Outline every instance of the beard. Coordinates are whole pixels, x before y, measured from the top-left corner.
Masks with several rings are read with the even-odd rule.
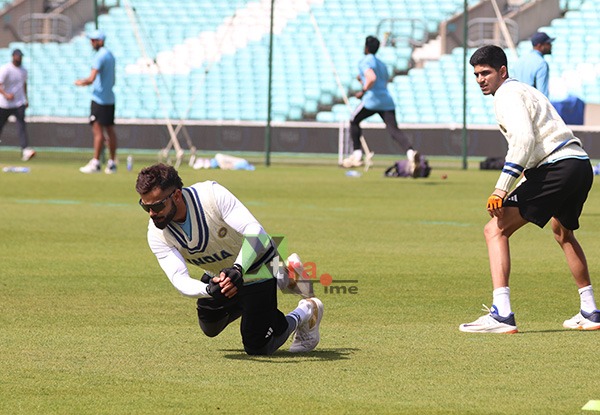
[[[157,228],[162,230],[166,228],[168,224],[172,221],[177,212],[177,208],[175,204],[173,202],[171,210],[165,215],[163,216],[158,216],[151,218],[154,224]]]

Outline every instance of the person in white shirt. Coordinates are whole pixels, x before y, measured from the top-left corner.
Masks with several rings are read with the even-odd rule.
[[[290,352],[307,352],[313,350],[320,341],[319,325],[323,315],[323,303],[315,297],[310,281],[302,281],[303,267],[297,254],[290,255],[287,266],[280,259],[278,250],[273,240],[249,211],[230,191],[213,181],[205,181],[185,188],[176,169],[164,164],[157,164],[140,170],[135,187],[140,196],[139,204],[150,216],[148,231],[148,242],[161,267],[173,285],[182,295],[197,299],[197,311],[200,327],[208,337],[217,336],[228,325],[241,316],[241,334],[245,351],[251,355],[270,355],[283,345],[294,331]],[[277,307],[277,287],[303,296],[295,310],[285,316]],[[199,279],[191,276],[187,265],[199,266],[203,273]]]
[[[19,139],[22,152],[22,161],[29,161],[37,152],[29,146],[29,139],[25,119],[25,111],[28,106],[27,91],[27,80],[28,74],[26,69],[22,67],[22,60],[23,54],[20,49],[15,49],[12,53],[12,62],[6,64],[0,67],[0,134],[8,119],[12,114],[16,119]]]
[[[509,275],[510,263],[509,239],[513,233],[531,221],[542,229],[550,220],[554,237],[562,249],[580,294],[580,311],[573,317],[564,321],[563,326],[570,329],[600,330],[600,311],[597,310],[585,254],[573,232],[579,228],[579,218],[593,181],[593,175],[591,163],[579,140],[565,124],[545,95],[536,89],[509,77],[506,54],[499,46],[489,45],[477,49],[469,60],[483,95],[493,95],[497,122],[508,143],[508,148],[503,169],[492,194],[488,199],[487,210],[492,219],[485,225],[484,233],[488,250],[493,288],[493,302],[488,314],[471,323],[461,324],[458,329],[465,332],[488,333],[517,333],[517,327],[510,303]]]

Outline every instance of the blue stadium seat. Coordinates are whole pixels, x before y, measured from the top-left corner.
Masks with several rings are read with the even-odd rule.
[[[268,60],[268,34],[261,36],[228,50],[216,62],[202,61],[202,67],[192,67],[187,75],[149,75],[129,70],[142,58],[144,48],[150,59],[155,59],[159,53],[181,51],[200,41],[200,32],[215,33],[220,26],[224,30],[227,20],[247,5],[242,2],[215,2],[211,0],[181,0],[177,9],[167,0],[141,0],[136,3],[137,28],[132,27],[126,9],[116,0],[109,0],[110,12],[99,17],[100,27],[107,32],[107,45],[117,58],[117,111],[120,116],[155,117],[166,111],[172,117],[185,116],[194,119],[265,119],[267,110]],[[331,110],[316,116],[321,119],[347,118],[349,112],[342,99],[349,95],[352,110],[359,102],[351,94],[362,87],[355,78],[365,36],[374,33],[380,20],[391,17],[423,18],[434,35],[440,22],[463,8],[463,0],[425,0],[421,1],[389,0],[327,0],[310,6],[326,42],[324,51],[307,12],[302,12],[276,33],[273,60],[273,109],[275,120],[299,120],[316,114],[320,106],[331,106]],[[462,48],[420,68],[409,69],[413,48],[408,44],[398,44],[394,47],[383,45],[377,55],[390,67],[390,74],[408,70],[408,75],[394,77],[388,87],[397,103],[398,118],[403,122],[461,122],[462,105]],[[67,44],[14,42],[0,52],[0,59],[9,60],[11,49],[18,47],[26,51],[24,64],[30,71],[30,113],[38,115],[62,115],[86,117],[89,110],[89,88],[75,88],[72,81],[89,73],[93,51],[87,38],[81,34]],[[589,67],[600,63],[600,0],[568,1],[570,9],[563,18],[554,20],[543,30],[557,37],[552,56],[547,57],[553,77],[560,78],[567,71],[585,70],[586,76],[578,78],[579,84],[572,87],[586,102],[600,103],[600,71],[591,71]],[[482,111],[469,115],[471,121],[494,123],[490,99],[484,99],[474,82],[468,82],[469,105],[482,106]],[[519,54],[531,50],[530,42],[524,41],[518,45]],[[190,49],[192,58],[198,59],[204,50]],[[342,85],[342,90],[338,87],[329,57]],[[86,32],[96,27],[93,21],[85,25]],[[216,41],[206,47],[226,47]],[[136,29],[144,45],[138,44],[135,34]],[[157,83],[160,97],[154,90],[153,80]],[[471,6],[481,0],[468,0]]]

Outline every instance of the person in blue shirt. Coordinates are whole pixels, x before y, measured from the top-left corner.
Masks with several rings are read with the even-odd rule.
[[[75,80],[75,86],[93,86],[90,121],[92,127],[94,147],[94,157],[84,166],[79,169],[83,173],[97,173],[101,171],[100,155],[106,140],[109,150],[109,158],[105,170],[106,175],[116,173],[117,169],[116,163],[117,137],[114,129],[115,99],[113,88],[115,81],[115,59],[112,53],[103,45],[106,37],[103,31],[97,30],[88,35],[93,48],[96,52],[93,60],[91,73],[87,78]]]
[[[395,103],[387,88],[389,76],[386,65],[375,56],[381,43],[375,36],[366,36],[364,52],[365,56],[359,63],[359,74],[357,78],[363,86],[362,90],[354,95],[362,100],[351,116],[350,125],[350,133],[353,143],[354,152],[342,162],[342,166],[346,168],[362,166],[363,162],[363,152],[360,138],[362,134],[361,121],[377,113],[382,118],[390,135],[407,153],[407,158],[410,164],[410,172],[413,177],[419,177],[420,161],[420,154],[414,150],[407,136],[398,128],[395,113]],[[366,155],[366,161],[370,162],[373,153]]]
[[[533,47],[529,54],[522,56],[513,69],[512,77],[537,89],[547,97],[549,96],[549,64],[544,60],[544,55],[548,55],[552,53],[552,42],[556,39],[543,32],[537,32],[532,36],[531,40]]]

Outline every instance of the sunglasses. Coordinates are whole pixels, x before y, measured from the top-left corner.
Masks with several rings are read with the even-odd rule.
[[[144,204],[140,197],[139,204],[146,212],[150,212],[150,210],[155,211],[153,212],[158,213],[161,211],[165,208],[165,202],[172,197],[175,192],[177,189],[176,187],[171,194],[162,200],[156,203],[150,204]]]

